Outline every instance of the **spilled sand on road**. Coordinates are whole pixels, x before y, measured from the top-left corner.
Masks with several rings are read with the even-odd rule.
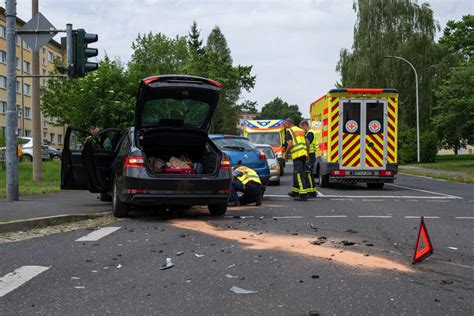
[[[212,226],[208,221],[194,220],[177,219],[170,222],[171,225],[177,228],[190,230],[220,238],[236,241],[243,245],[245,249],[258,250],[276,250],[316,258],[331,260],[335,262],[356,268],[394,270],[402,272],[414,272],[409,266],[387,259],[373,255],[365,256],[361,253],[344,249],[342,253],[340,248],[336,248],[324,245],[316,246],[311,244],[310,241],[314,240],[314,237],[304,236],[292,236],[273,234],[269,233],[258,235],[254,232],[250,231],[230,229],[222,229]]]

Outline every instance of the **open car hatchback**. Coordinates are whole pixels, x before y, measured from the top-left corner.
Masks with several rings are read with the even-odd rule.
[[[118,217],[127,216],[131,207],[143,205],[157,205],[173,208],[185,208],[194,205],[208,205],[211,215],[222,215],[226,212],[232,178],[229,158],[208,138],[208,129],[219,98],[220,84],[211,80],[198,77],[175,75],[164,75],[141,80],[138,90],[134,126],[127,129],[107,128],[94,135],[77,128],[69,127],[66,133],[65,144],[62,156],[61,177],[61,189],[80,189],[101,194],[101,200],[112,199],[114,215]]]

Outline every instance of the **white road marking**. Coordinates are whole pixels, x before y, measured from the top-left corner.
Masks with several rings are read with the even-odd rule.
[[[317,218],[345,218],[348,216],[346,215],[324,215],[320,216],[314,216]]]
[[[383,216],[385,215],[361,215],[357,217],[362,218],[392,218],[392,216],[387,215]]]
[[[353,199],[437,199],[464,199],[456,196],[421,196],[399,195],[324,195],[319,197],[319,198],[342,199],[352,200]],[[289,195],[270,195],[265,194],[264,197],[275,198],[283,198],[290,199]]]
[[[474,217],[455,217],[455,219],[474,219]]]
[[[384,199],[362,199],[362,201],[369,202],[377,202],[384,201]]]
[[[404,216],[404,218],[409,219],[419,219],[422,217],[420,216]],[[438,219],[441,217],[437,216],[422,216],[426,219]]]
[[[468,201],[468,203],[474,203],[474,200],[470,201],[472,200]]]
[[[443,196],[451,198],[460,199],[464,199],[461,197],[459,197],[447,194],[436,192],[425,190],[408,187],[394,184],[387,184],[387,185],[396,187],[401,188],[407,189],[420,192],[433,194],[436,195]]]
[[[429,200],[426,202],[437,203],[449,203],[452,201],[446,200]]]
[[[449,249],[454,250],[458,250],[458,248],[456,247],[448,247]]]
[[[331,198],[331,200],[340,201],[353,201],[353,199],[341,198]]]
[[[301,219],[304,217],[302,216],[274,216],[273,219]]]
[[[0,298],[19,287],[35,277],[45,271],[51,267],[37,266],[23,266],[7,274],[0,279]]]
[[[106,236],[116,231],[122,227],[103,227],[84,236],[76,240],[76,241],[80,242],[85,241],[97,241]]]

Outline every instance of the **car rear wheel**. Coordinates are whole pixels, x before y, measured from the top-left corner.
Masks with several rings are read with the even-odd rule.
[[[27,154],[23,154],[21,157],[22,160],[27,162],[31,162],[33,161],[33,157],[32,156]]]
[[[112,200],[113,206],[112,211],[114,216],[117,217],[127,217],[128,215],[130,206],[128,204],[124,203],[119,199],[118,194],[117,181],[115,180],[114,182]]]
[[[225,203],[210,205],[208,205],[209,212],[214,216],[221,216],[225,214],[227,210],[228,203],[227,202]]]
[[[329,175],[323,175],[322,172],[319,172],[319,186],[325,188],[329,186]]]
[[[367,187],[371,189],[382,189],[384,187],[384,183],[367,183]]]
[[[61,157],[57,155],[55,155],[51,157],[51,160],[56,161],[62,160],[61,159]]]
[[[99,201],[105,202],[109,202],[113,200],[113,197],[108,193],[100,193],[99,199],[101,200]]]

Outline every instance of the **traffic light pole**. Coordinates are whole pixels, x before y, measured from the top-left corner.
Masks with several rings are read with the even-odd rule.
[[[7,201],[15,201],[19,200],[18,162],[16,134],[17,134],[18,118],[16,104],[16,46],[15,38],[16,16],[16,0],[6,0],[6,9],[7,39],[7,86],[6,141],[6,195]]]
[[[40,100],[40,89],[39,66],[39,51],[32,51],[32,76],[33,74],[32,83],[32,125],[33,147],[33,181],[42,181],[42,134]],[[39,13],[39,9],[38,0],[32,0],[32,17]]]
[[[66,28],[67,58],[67,74],[68,80],[72,80],[72,73],[71,73],[74,66],[73,65],[73,33],[72,24],[68,24],[67,23]]]

